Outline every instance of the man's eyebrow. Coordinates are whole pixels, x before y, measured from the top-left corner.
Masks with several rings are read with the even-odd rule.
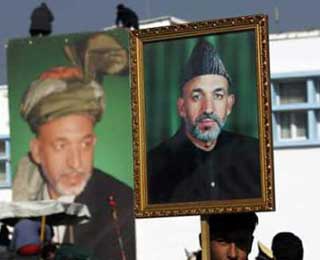
[[[63,137],[58,137],[53,141],[56,142],[62,142],[67,141],[67,138]]]
[[[69,139],[66,137],[59,136],[53,141],[56,142],[68,142]],[[89,139],[90,138],[94,138],[94,134],[90,134],[92,133],[86,135],[82,137],[81,136],[81,140]]]
[[[192,94],[194,92],[198,92],[202,93],[204,91],[200,88],[196,88],[192,90]]]
[[[94,138],[95,135],[92,133],[85,135],[82,139]]]
[[[59,143],[67,143],[68,142],[67,138],[61,137],[58,137],[54,138],[54,139],[50,141],[51,145],[55,145]]]
[[[215,89],[214,88],[213,92],[218,92],[222,91],[223,92],[227,92],[226,89],[222,88],[223,87],[219,87]]]

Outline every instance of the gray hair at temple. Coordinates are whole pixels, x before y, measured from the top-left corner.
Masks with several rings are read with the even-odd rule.
[[[88,82],[83,80],[82,72],[79,68],[73,67],[55,67],[41,74],[39,78],[31,83],[24,95],[22,100],[20,109],[21,115],[28,123],[31,129],[36,134],[39,126],[54,119],[71,114],[79,114],[83,113],[90,114],[96,123],[101,119],[105,106],[104,96],[105,96],[102,86],[93,80]]]
[[[229,84],[229,88],[231,85],[231,78],[228,73],[214,46],[204,39],[200,37],[200,39],[194,48],[183,70],[181,80],[181,90],[185,84],[190,80],[195,77],[203,75],[211,74],[220,75],[226,78]]]

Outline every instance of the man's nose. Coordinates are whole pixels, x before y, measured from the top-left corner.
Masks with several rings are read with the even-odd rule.
[[[238,255],[238,251],[237,247],[235,243],[231,242],[228,247],[228,253],[227,251],[228,257],[228,259],[237,259]]]
[[[205,112],[209,114],[213,113],[214,111],[214,99],[213,101],[212,97],[206,97],[203,102],[203,112]]]
[[[78,147],[72,147],[68,152],[68,158],[67,162],[69,167],[77,170],[81,168],[82,164],[82,160],[81,149]]]

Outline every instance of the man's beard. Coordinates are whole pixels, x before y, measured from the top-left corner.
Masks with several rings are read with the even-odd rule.
[[[73,195],[76,196],[80,194],[84,189],[86,187],[87,183],[90,178],[92,173],[91,172],[87,172],[72,170],[72,171],[61,174],[53,180],[50,179],[46,173],[47,172],[43,169],[42,169],[46,179],[49,183],[50,186],[59,194],[63,196]],[[71,178],[72,177],[76,177],[81,178],[81,180],[77,185],[73,185],[67,184],[63,181],[67,178]]]
[[[185,120],[186,126],[187,129],[192,136],[201,141],[205,142],[209,142],[217,139],[225,123],[225,120],[223,120],[217,115],[213,113],[207,113],[205,112],[196,118],[195,123],[193,124],[189,121],[187,119]],[[206,130],[202,131],[199,127],[199,122],[200,124],[202,120],[206,120],[204,119],[209,119],[214,121],[216,124],[216,126],[210,127]]]

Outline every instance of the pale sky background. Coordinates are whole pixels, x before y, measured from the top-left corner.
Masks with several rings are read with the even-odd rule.
[[[222,18],[256,14],[265,14],[269,15],[269,28],[271,33],[287,31],[320,28],[320,16],[319,14],[320,0],[306,0],[302,1],[294,0],[191,0],[180,1],[174,0],[129,0],[125,1],[107,0],[49,0],[45,1],[33,0],[0,0],[0,85],[6,84],[6,76],[5,45],[8,40],[12,38],[23,38],[29,36],[30,17],[32,10],[42,2],[46,2],[49,7],[55,16],[55,20],[53,24],[53,34],[69,33],[91,31],[96,31],[109,26],[114,25],[117,4],[122,3],[134,10],[141,20],[163,16],[173,16],[190,21],[197,21]],[[275,22],[274,7],[279,9],[280,19],[279,23]]]

